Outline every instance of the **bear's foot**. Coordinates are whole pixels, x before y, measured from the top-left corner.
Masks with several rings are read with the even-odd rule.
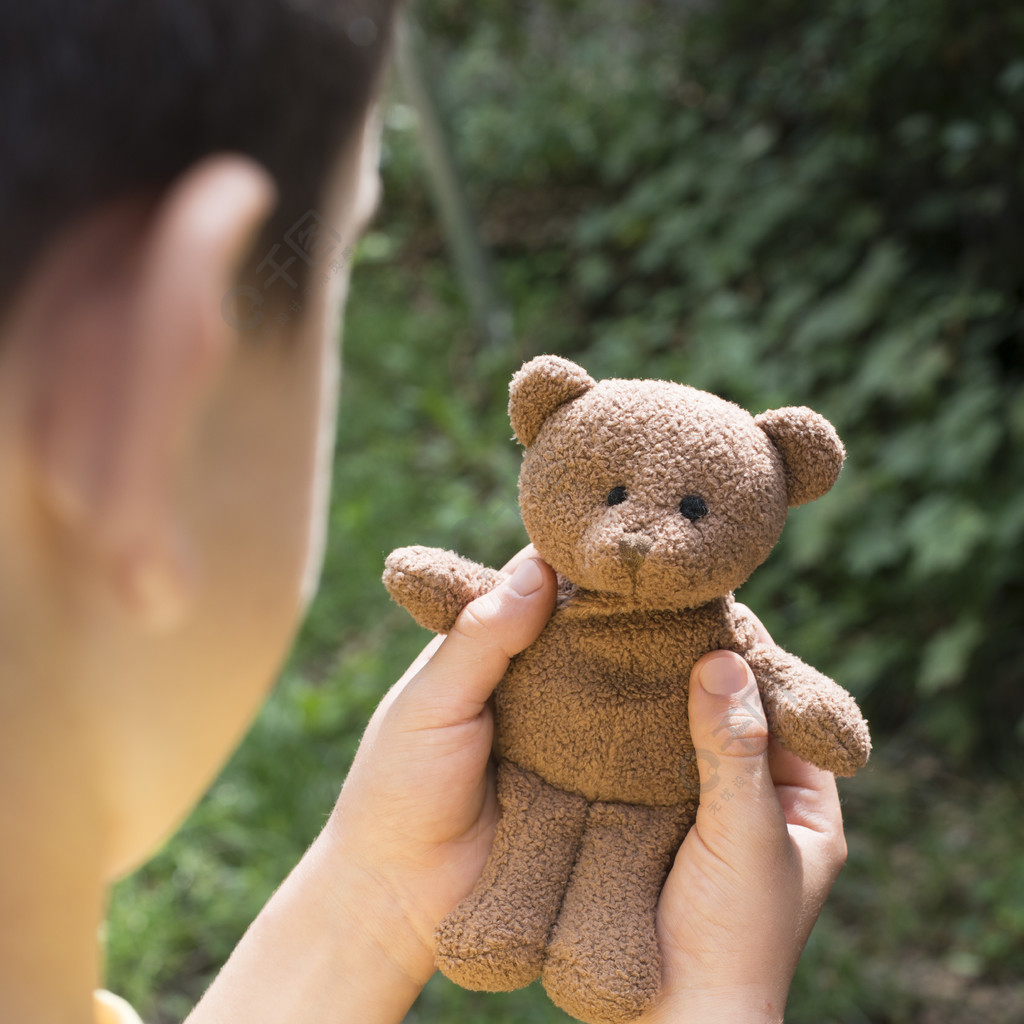
[[[541,974],[547,943],[575,860],[588,808],[584,798],[555,789],[533,774],[506,761],[498,766],[497,790],[501,814],[488,863],[473,892],[440,923],[435,934],[435,962],[442,973],[464,988],[488,991],[508,991],[531,983]]]
[[[624,1024],[639,1017],[657,998],[661,983],[661,959],[656,934],[656,912],[661,890],[672,860],[696,812],[694,807],[646,807],[618,804],[593,804],[590,809],[578,858],[548,949],[542,974],[544,986],[553,1002],[574,1017],[589,1024]]]
[[[659,994],[661,974],[660,956],[655,942],[649,949],[633,951],[636,956],[627,973],[617,965],[616,957],[621,957],[621,951],[608,949],[604,950],[573,951],[566,957],[568,951],[564,946],[547,958],[542,974],[544,986],[552,1002],[572,1017],[587,1024],[630,1024],[651,1006]]]
[[[503,928],[482,929],[472,913],[477,908],[465,908],[469,913],[452,912],[439,926],[435,935],[435,963],[440,972],[463,988],[479,991],[509,991],[526,986],[540,976],[544,954],[543,942],[530,941],[529,936],[515,934],[515,929]]]

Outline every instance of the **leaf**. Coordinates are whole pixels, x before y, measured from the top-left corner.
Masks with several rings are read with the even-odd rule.
[[[917,681],[918,692],[927,697],[950,687],[962,679],[970,659],[983,635],[981,624],[973,617],[965,617],[954,625],[935,635],[925,644]]]

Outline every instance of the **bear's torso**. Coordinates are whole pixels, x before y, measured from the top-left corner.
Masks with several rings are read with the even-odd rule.
[[[700,656],[717,649],[748,650],[755,640],[750,624],[737,613],[731,594],[694,609],[675,611],[616,611],[574,598],[562,601],[536,642],[513,659],[495,694],[495,745],[497,754],[537,774],[553,785],[593,800],[670,806],[695,800],[699,791],[697,761],[688,726],[688,684],[691,669]]]

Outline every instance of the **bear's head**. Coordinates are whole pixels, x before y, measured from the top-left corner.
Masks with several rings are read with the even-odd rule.
[[[842,466],[845,450],[829,421],[803,406],[772,410],[755,417],[726,400],[681,384],[650,380],[594,380],[577,364],[556,356],[539,356],[524,365],[511,382],[509,414],[516,436],[526,449],[520,476],[520,506],[525,527],[539,554],[559,573],[582,590],[597,592],[626,608],[673,610],[697,606],[735,590],[765,560],[781,534],[789,508],[816,499],[831,488]]]

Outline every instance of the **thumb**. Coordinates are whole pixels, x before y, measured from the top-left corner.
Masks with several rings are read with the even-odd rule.
[[[470,603],[460,614],[448,635],[433,654],[425,667],[409,685],[418,697],[431,702],[438,713],[460,718],[478,715],[505,671],[511,658],[531,644],[541,632],[553,611],[556,595],[556,577],[552,569],[539,558],[530,557],[520,562],[511,576],[493,590]]]
[[[755,834],[763,836],[765,827],[786,826],[775,792],[768,764],[768,732],[766,719],[752,670],[740,655],[725,651],[714,651],[699,660],[691,673],[689,705],[690,728],[700,774],[700,802],[697,825],[700,836],[709,845],[725,855],[724,846],[745,848]]]

